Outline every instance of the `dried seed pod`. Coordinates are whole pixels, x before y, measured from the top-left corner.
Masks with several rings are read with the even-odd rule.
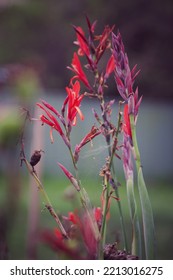
[[[41,152],[44,152],[41,150],[35,150],[32,156],[31,155],[30,163],[33,168],[40,160],[41,158]]]

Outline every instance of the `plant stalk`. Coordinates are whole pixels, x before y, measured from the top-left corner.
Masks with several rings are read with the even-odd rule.
[[[135,124],[134,115],[130,113],[130,121],[132,133],[132,138],[134,150],[136,166],[138,177],[138,188],[141,206],[142,213],[143,229],[144,236],[145,254],[146,259],[152,259],[154,258],[155,244],[155,237],[154,222],[152,209],[148,193],[144,179],[142,169],[140,155],[137,141],[136,132],[136,128]]]
[[[42,184],[35,171],[33,171],[29,163],[26,159],[23,159],[29,172],[32,176],[36,182],[38,186],[39,191],[41,192],[44,198],[46,204],[45,205],[45,206],[53,217],[58,225],[64,237],[68,239],[69,238],[68,235],[61,222],[53,207],[47,194]]]

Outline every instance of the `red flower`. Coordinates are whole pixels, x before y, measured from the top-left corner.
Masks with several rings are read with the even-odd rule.
[[[67,146],[69,147],[70,145],[69,141],[65,134],[64,134],[62,129],[59,123],[56,118],[51,112],[53,112],[59,119],[63,125],[65,125],[65,121],[62,115],[52,106],[48,103],[44,101],[42,101],[43,105],[39,103],[35,104],[39,107],[45,112],[47,116],[43,115],[40,116],[40,120],[42,121],[42,124],[46,124],[45,123],[51,127],[50,132],[50,137],[52,144],[53,142],[53,129],[57,131],[59,131],[58,132]]]
[[[98,224],[101,223],[102,219],[102,211],[101,207],[96,207],[94,210],[94,215],[95,219]]]
[[[79,59],[76,53],[74,53],[71,65],[72,67],[73,68],[69,67],[67,67],[71,70],[76,73],[76,77],[75,75],[71,80],[72,82],[72,80],[77,78],[78,79],[82,81],[87,87],[87,88],[91,89],[91,87],[83,70]]]
[[[123,130],[132,140],[132,133],[130,124],[130,120],[128,110],[129,112],[128,105],[127,103],[124,107],[124,119]]]
[[[101,133],[101,129],[100,131],[97,127],[94,126],[96,125],[93,125],[90,132],[86,135],[78,145],[77,144],[75,148],[74,157],[76,162],[78,161],[79,155],[81,148],[89,142],[92,141],[93,137],[94,138]]]
[[[84,243],[87,248],[89,255],[89,257],[94,258],[95,258],[97,250],[98,241],[95,236],[91,222],[91,220],[86,213],[82,213],[84,214],[80,216],[77,214],[72,212],[68,212],[68,217],[63,217],[67,220],[73,223],[79,230]],[[95,214],[93,218],[95,219],[96,222]],[[97,214],[96,214],[97,216],[99,215]],[[99,213],[99,210],[98,211]]]
[[[79,145],[80,147],[80,148],[87,144],[89,142],[94,138],[101,133],[101,129],[100,131],[95,125],[93,125],[90,132],[83,138]]]
[[[52,129],[55,129],[60,135],[64,137],[64,134],[62,130],[60,125],[55,117],[46,109],[45,108],[42,104],[39,103],[35,104],[39,107],[46,113],[47,117],[45,115],[41,115],[40,117],[40,121],[41,120],[43,124],[45,123],[51,127],[52,128],[50,133],[50,137],[53,142],[52,133]],[[48,108],[48,103],[46,103],[47,105],[46,107]],[[50,106],[49,110],[51,108],[51,104]]]
[[[74,27],[76,32],[77,37],[77,41],[75,41],[75,44],[79,46],[78,55],[84,56],[83,55],[89,56],[90,52],[87,40],[85,37],[85,34],[82,28],[80,27]]]
[[[77,259],[82,259],[81,252],[75,248],[71,248],[68,243],[69,242],[64,242],[66,241],[60,238],[56,238],[59,237],[55,234],[47,230],[44,230],[40,235],[40,237],[41,241],[48,245],[56,252],[65,254],[67,257],[68,258],[76,260]]]
[[[81,226],[80,225],[80,220],[78,216],[76,216],[78,215],[72,212],[70,212],[69,211],[68,216],[66,219],[71,222],[75,225]]]
[[[109,38],[109,37],[111,33],[114,28],[114,25],[111,29],[109,26],[105,26],[105,28],[103,32],[100,36],[95,36],[95,39],[100,41],[99,42],[99,43],[96,49],[96,58],[97,62],[98,62],[105,51],[110,45]]]
[[[77,125],[76,124],[77,117],[76,119],[77,112],[78,113],[82,121],[84,118],[84,117],[79,107],[80,107],[80,104],[84,96],[83,94],[81,95],[79,95],[80,89],[80,85],[79,81],[76,81],[73,85],[72,83],[72,88],[66,87],[66,89],[68,96],[66,100],[65,99],[66,105],[68,102],[68,108],[67,117],[69,122],[72,123],[73,121],[73,125]]]
[[[63,240],[63,236],[61,231],[57,228],[54,229],[54,234],[58,240]]]

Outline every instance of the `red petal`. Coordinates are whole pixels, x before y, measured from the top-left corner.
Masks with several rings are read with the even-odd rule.
[[[43,99],[42,102],[45,106],[46,107],[50,110],[57,115],[60,115],[58,111],[51,105],[45,101]]]
[[[129,116],[128,111],[128,105],[127,103],[124,107],[124,122],[123,129],[126,134],[130,136],[130,138],[132,138],[132,134],[131,129]]]
[[[90,53],[87,40],[86,40],[84,32],[82,28],[80,27],[75,27],[75,29],[77,36],[77,40],[80,47],[82,51],[85,55],[89,56]]]
[[[84,116],[79,107],[75,106],[75,108],[77,111],[79,115],[81,120],[84,120]]]
[[[115,66],[115,60],[113,55],[112,54],[107,64],[106,71],[106,75],[109,76],[110,75],[113,70],[114,72]]]
[[[43,115],[42,116],[41,114],[40,119],[42,122],[47,124],[52,127],[54,126],[53,122],[52,122]]]

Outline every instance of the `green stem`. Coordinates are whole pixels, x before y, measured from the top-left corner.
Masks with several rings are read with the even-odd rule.
[[[106,198],[105,196],[105,202],[103,208],[103,215],[101,228],[100,233],[101,237],[99,247],[99,259],[103,259],[104,255],[103,257],[103,250],[105,245],[106,237],[106,218],[108,209],[109,193],[110,186],[108,180],[107,181],[107,177],[105,174],[104,178],[104,182],[105,194]],[[103,194],[104,196],[104,193]]]
[[[122,232],[123,238],[124,248],[128,253],[128,245],[126,233],[125,224],[123,214],[121,203],[121,202],[119,199],[117,202],[118,204],[118,208],[120,217],[120,221]],[[112,168],[113,177],[115,178],[115,170],[113,161],[115,152],[116,152],[117,145],[113,145],[111,153],[110,163],[110,167]],[[118,135],[120,131],[121,120],[122,116],[121,112],[119,112],[118,122],[117,129],[115,135],[115,140],[118,139]],[[120,198],[118,188],[115,189],[115,194],[118,199]],[[116,142],[117,144],[117,141]]]
[[[138,171],[141,166],[141,163],[140,154],[138,146],[136,132],[136,128],[134,119],[134,115],[132,113],[130,116],[130,122],[132,134],[133,148],[134,146],[135,155],[135,157],[136,167]]]
[[[127,196],[129,205],[131,221],[132,223],[132,242],[131,253],[139,257],[140,260],[142,257],[141,237],[140,226],[138,215],[137,206],[135,198],[134,189],[133,174],[132,176],[128,176],[130,177],[126,180]]]
[[[127,252],[129,252],[127,238],[126,232],[124,219],[123,214],[122,208],[120,200],[117,201],[120,218],[120,222],[122,231],[123,238],[124,248],[126,251]],[[118,199],[120,198],[118,189],[115,189],[115,194]]]
[[[154,222],[152,209],[148,193],[144,179],[142,170],[141,163],[140,155],[137,141],[136,132],[136,128],[135,124],[134,115],[130,113],[130,121],[132,133],[132,139],[134,150],[136,165],[136,167],[138,175],[138,187],[141,205],[142,214],[143,228],[144,237],[145,253],[146,259],[154,259],[155,239]]]
[[[78,168],[74,158],[73,153],[71,149],[71,147],[69,147],[69,150],[70,154],[73,164],[75,171],[75,178],[77,181],[78,185],[80,189],[78,192],[79,198],[83,207],[84,208],[87,215],[89,219],[95,238],[97,242],[100,240],[100,235],[99,231],[98,226],[93,216],[93,214],[87,202],[86,195],[83,190],[81,186],[81,181],[80,183],[78,172]],[[69,136],[69,140],[70,142],[70,138]],[[88,199],[89,201],[89,198]]]
[[[48,210],[55,220],[59,227],[62,233],[65,238],[68,238],[67,232],[65,230],[59,218],[54,209],[46,192],[42,184],[35,171],[32,170],[31,166],[27,160],[25,159],[23,159],[29,172],[32,176],[36,182],[38,186],[39,191],[41,192],[44,198],[46,204],[45,205]]]

